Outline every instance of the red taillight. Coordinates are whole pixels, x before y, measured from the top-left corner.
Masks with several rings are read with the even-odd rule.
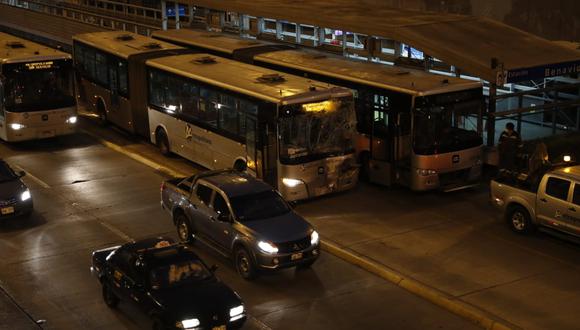
[[[160,189],[161,191],[162,193],[164,189],[165,182],[162,182],[161,185]]]

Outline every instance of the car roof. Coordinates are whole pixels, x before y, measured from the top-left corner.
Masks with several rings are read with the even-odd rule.
[[[565,178],[576,181],[576,182],[580,182],[580,165],[574,165],[576,166],[572,166],[562,167],[552,171],[552,173]]]
[[[174,261],[178,261],[186,259],[200,259],[191,249],[184,245],[178,244],[172,239],[168,237],[154,237],[128,243],[123,246],[126,249],[134,254],[138,255],[147,261],[147,263],[151,266],[158,264],[163,264]]]
[[[217,174],[202,177],[201,180],[205,181],[221,190],[229,197],[234,197],[258,193],[273,190],[273,189],[270,185],[245,173],[234,171],[226,171],[215,173]]]

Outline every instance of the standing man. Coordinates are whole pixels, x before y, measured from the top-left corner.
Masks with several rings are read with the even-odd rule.
[[[520,135],[517,131],[514,130],[514,125],[512,122],[508,122],[505,127],[505,130],[501,134],[499,138],[498,145],[500,165],[500,169],[512,171],[516,170],[516,158],[519,152],[522,143]]]

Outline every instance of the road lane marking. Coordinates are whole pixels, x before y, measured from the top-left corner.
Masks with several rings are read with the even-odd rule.
[[[20,166],[18,165],[11,165],[17,170],[26,172],[27,176],[35,182],[42,187],[47,189],[51,188],[49,185],[37,177],[33,175],[30,171],[26,170]]]
[[[112,232],[126,241],[133,241],[133,238],[132,238],[121,230],[110,224],[106,222],[102,221],[99,220],[98,223],[106,228]]]
[[[268,326],[264,323],[255,317],[249,314],[247,314],[248,319],[249,319],[256,325],[257,325],[260,330],[272,330],[272,328]]]

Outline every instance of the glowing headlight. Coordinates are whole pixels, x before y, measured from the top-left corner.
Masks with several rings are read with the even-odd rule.
[[[319,235],[317,231],[313,231],[311,234],[311,245],[315,245],[319,243]]]
[[[239,306],[232,308],[231,308],[229,313],[232,318],[242,314],[244,311],[244,307],[243,305],[239,305]]]
[[[571,156],[569,155],[564,155],[563,157],[563,161],[566,162],[570,162],[571,160]]]
[[[181,324],[184,329],[188,329],[196,327],[200,325],[200,323],[198,319],[194,318],[194,319],[183,320],[181,323]]]
[[[70,117],[65,121],[70,124],[75,124],[77,122],[77,118],[76,116],[72,116]]]
[[[24,125],[17,123],[14,123],[10,124],[11,129],[14,130],[19,130],[25,127]]]
[[[26,190],[22,193],[20,197],[21,201],[25,201],[30,199],[31,198],[31,194],[28,188],[27,190]]]
[[[437,171],[429,169],[417,169],[416,172],[418,175],[423,176],[433,175],[437,174]]]
[[[290,188],[293,188],[303,183],[301,180],[289,178],[283,178],[282,181],[284,185]]]
[[[263,241],[259,241],[258,243],[258,247],[264,252],[271,254],[277,253],[278,252],[278,248],[274,245],[271,243]]]

